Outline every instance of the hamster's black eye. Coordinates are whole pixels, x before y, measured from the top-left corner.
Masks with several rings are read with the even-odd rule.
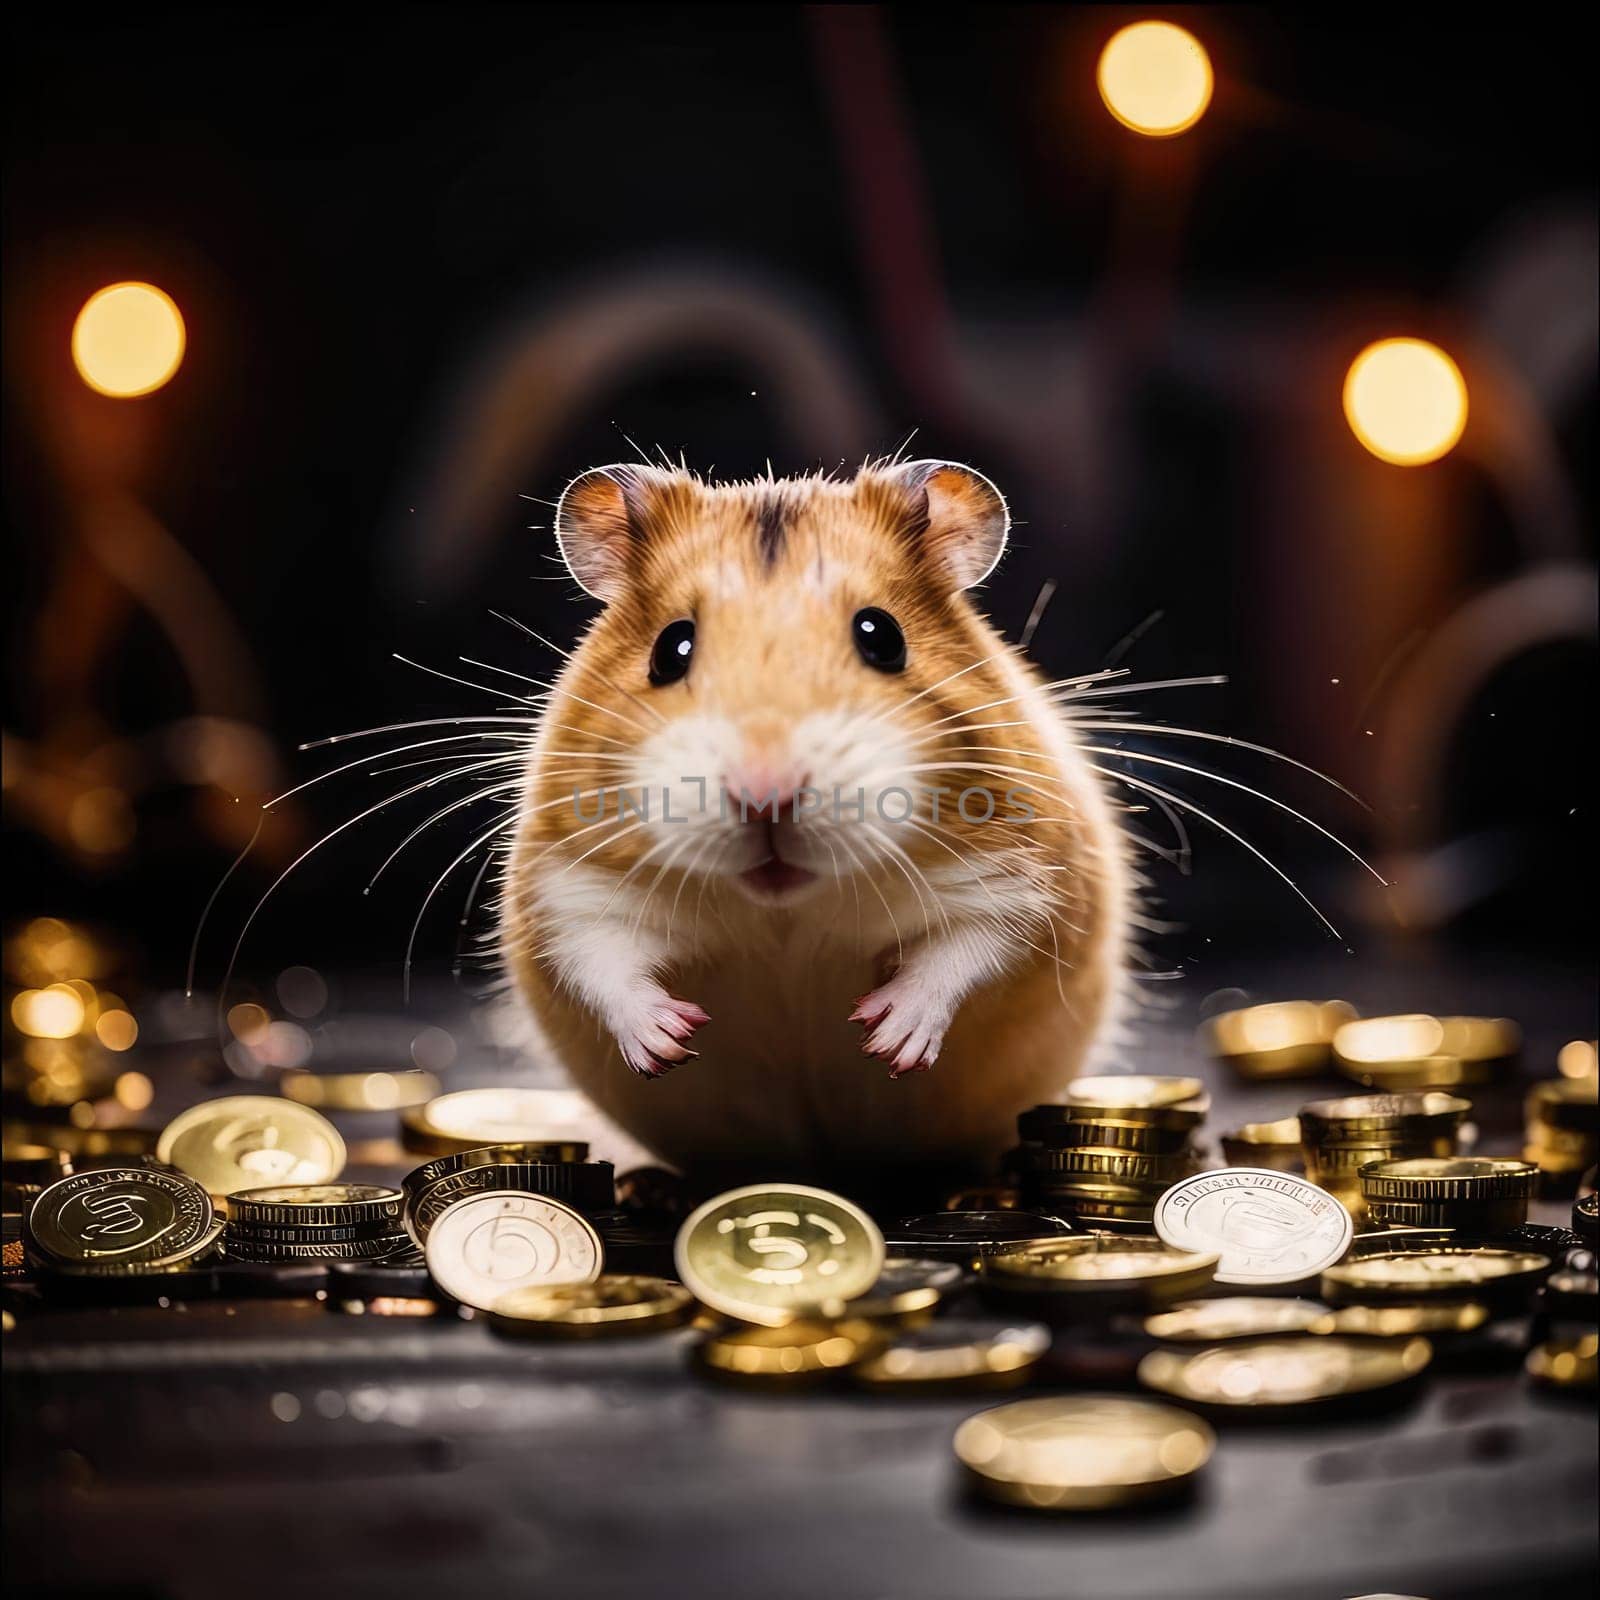
[[[859,654],[866,664],[884,673],[898,673],[905,668],[907,657],[905,639],[899,624],[888,612],[876,607],[867,607],[858,611],[852,621],[852,636]]]
[[[695,638],[695,623],[689,619],[680,619],[669,624],[658,636],[652,650],[649,672],[649,682],[654,686],[666,685],[683,679],[688,674]]]

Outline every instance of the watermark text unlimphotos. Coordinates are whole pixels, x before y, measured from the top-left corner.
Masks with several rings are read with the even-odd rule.
[[[969,824],[992,822],[1023,824],[1036,820],[1035,792],[1025,787],[1011,787],[999,794],[986,787],[889,786],[868,795],[863,786],[850,791],[836,784],[831,791],[807,785],[788,793],[774,789],[760,796],[742,788],[735,794],[700,777],[681,777],[678,782],[693,789],[692,795],[665,785],[658,788],[605,787],[573,791],[574,815],[583,822],[600,822],[607,814],[649,822],[682,824],[714,812],[721,821],[802,821],[808,817],[835,824],[877,822],[900,825],[926,818],[936,823],[957,818]]]

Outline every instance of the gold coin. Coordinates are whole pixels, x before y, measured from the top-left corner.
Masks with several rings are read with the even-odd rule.
[[[1307,1331],[1320,1336],[1331,1335],[1387,1338],[1469,1332],[1481,1326],[1489,1319],[1489,1309],[1480,1303],[1469,1301],[1444,1301],[1420,1304],[1377,1306],[1351,1305],[1328,1313],[1312,1324]]]
[[[1386,1227],[1415,1228],[1455,1232],[1469,1238],[1489,1238],[1507,1235],[1527,1221],[1528,1203],[1525,1199],[1486,1201],[1407,1201],[1372,1197],[1366,1201],[1369,1216],[1373,1223]]]
[[[952,1446],[973,1487],[986,1496],[1012,1505],[1041,1510],[1098,1510],[1162,1496],[1177,1489],[1209,1460],[1217,1443],[1212,1429],[1198,1417],[1169,1406],[1111,1395],[1080,1395],[1013,1402],[966,1419],[956,1431]]]
[[[184,1273],[193,1269],[209,1259],[223,1235],[224,1225],[221,1219],[215,1219],[206,1234],[193,1244],[154,1257],[130,1259],[100,1258],[52,1263],[52,1270],[60,1274],[78,1277],[139,1277],[151,1275]]]
[[[1300,1113],[1303,1142],[1310,1148],[1332,1145],[1381,1144],[1408,1137],[1452,1136],[1471,1107],[1467,1100],[1437,1090],[1414,1093],[1364,1095],[1316,1101],[1303,1106]],[[1376,1134],[1377,1140],[1363,1137]]]
[[[519,1289],[496,1301],[489,1311],[489,1324],[501,1333],[532,1336],[575,1337],[637,1334],[668,1328],[686,1321],[693,1313],[695,1302],[687,1289],[669,1280],[647,1276],[607,1274],[591,1283],[535,1286]]]
[[[1540,1384],[1561,1389],[1595,1389],[1600,1371],[1600,1337],[1592,1333],[1575,1338],[1551,1340],[1536,1346],[1526,1357],[1525,1369],[1531,1379]]]
[[[29,1253],[56,1264],[79,1265],[107,1262],[147,1262],[196,1254],[213,1242],[215,1221],[211,1200],[200,1184],[190,1177],[152,1167],[93,1169],[60,1179],[40,1192],[23,1222]]]
[[[1597,1084],[1594,1078],[1575,1079],[1559,1078],[1535,1085],[1526,1098],[1525,1107],[1531,1136],[1535,1124],[1575,1133],[1592,1135],[1600,1131],[1600,1101],[1597,1097]]]
[[[1535,1253],[1485,1247],[1443,1246],[1423,1249],[1402,1250],[1347,1260],[1326,1270],[1321,1279],[1323,1296],[1335,1303],[1409,1301],[1423,1296],[1470,1300],[1487,1292],[1532,1288],[1548,1274],[1552,1264],[1549,1258]]]
[[[340,1183],[278,1186],[245,1190],[226,1197],[230,1224],[271,1225],[301,1229],[313,1236],[316,1229],[399,1223],[403,1208],[402,1192],[388,1186]]]
[[[1142,1121],[1170,1127],[1195,1127],[1203,1120],[1210,1103],[1198,1078],[1111,1074],[1076,1079],[1066,1090],[1065,1098],[1070,1114],[1079,1120],[1090,1118]]]
[[[1303,1405],[1387,1387],[1417,1376],[1430,1362],[1433,1350],[1425,1338],[1380,1342],[1335,1338],[1316,1339],[1270,1339],[1208,1348],[1193,1352],[1153,1351],[1139,1363],[1138,1376],[1143,1384],[1179,1399],[1212,1406],[1249,1408]]]
[[[1064,1181],[1087,1180],[1153,1187],[1159,1191],[1193,1173],[1195,1165],[1192,1157],[1186,1154],[1151,1154],[1108,1147],[1077,1146],[1065,1148],[1046,1148],[1034,1157],[1034,1169],[1048,1186],[1059,1188]]]
[[[400,1109],[424,1104],[438,1095],[439,1081],[430,1073],[416,1068],[393,1071],[325,1074],[296,1070],[286,1071],[278,1081],[279,1092],[285,1097],[303,1105],[343,1111],[379,1111]]]
[[[1205,1290],[1213,1281],[1220,1256],[1179,1250],[1152,1238],[1100,1234],[1037,1242],[996,1252],[979,1260],[979,1274],[987,1296],[1013,1309],[1034,1302],[1045,1316],[1051,1300],[1063,1297],[1087,1309],[1129,1300],[1152,1308]]]
[[[852,1382],[868,1389],[899,1392],[1004,1388],[1021,1385],[1051,1345],[1050,1331],[1039,1323],[1009,1325],[955,1318],[939,1318],[918,1329],[898,1336],[890,1348],[851,1369]]]
[[[1496,1074],[1494,1064],[1480,1061],[1465,1061],[1453,1055],[1437,1055],[1413,1059],[1360,1065],[1340,1063],[1341,1074],[1367,1087],[1394,1093],[1431,1089],[1475,1087],[1491,1082]]]
[[[1295,1001],[1259,1005],[1223,1013],[1206,1023],[1201,1033],[1211,1053],[1248,1079],[1269,1079],[1316,1075],[1327,1068],[1331,1058],[1331,1042],[1336,1029],[1357,1017],[1354,1008],[1344,1001],[1321,1002]]]
[[[887,1332],[864,1319],[826,1320],[798,1319],[779,1326],[750,1326],[725,1329],[711,1334],[698,1346],[694,1356],[703,1369],[723,1377],[761,1382],[801,1382],[820,1379],[877,1355],[889,1341]]]
[[[324,1184],[334,1181],[345,1166],[346,1150],[340,1133],[320,1113],[288,1101],[262,1096],[230,1096],[202,1103],[180,1114],[163,1130],[156,1151],[159,1159],[191,1175],[214,1195],[225,1195],[266,1185]]]
[[[1146,1319],[1143,1330],[1152,1337],[1175,1343],[1210,1343],[1307,1331],[1329,1312],[1326,1306],[1304,1299],[1240,1296],[1182,1303]]]
[[[1301,1131],[1298,1116],[1270,1122],[1246,1124],[1221,1136],[1221,1145],[1225,1161],[1230,1165],[1269,1167],[1278,1170],[1297,1170],[1302,1164]]]
[[[700,1302],[723,1314],[753,1323],[778,1326],[811,1306],[849,1301],[869,1290],[879,1277],[886,1259],[883,1238],[870,1216],[846,1199],[824,1190],[795,1185],[755,1185],[726,1192],[698,1208],[681,1226],[674,1246],[678,1275]]]
[[[1344,1069],[1382,1068],[1386,1065],[1444,1057],[1466,1064],[1503,1064],[1518,1055],[1522,1041],[1520,1028],[1508,1019],[1413,1014],[1352,1020],[1339,1027],[1331,1040],[1335,1058]]]
[[[590,1109],[585,1097],[573,1090],[503,1088],[485,1088],[448,1093],[402,1114],[402,1138],[408,1150],[429,1155],[451,1154],[495,1144],[580,1144]],[[583,1160],[587,1155],[586,1144],[580,1154],[560,1158]]]
[[[550,1198],[529,1193],[505,1191],[458,1199],[441,1214],[429,1235],[426,1248],[426,1269],[436,1285],[462,1304],[487,1311],[513,1291],[526,1287],[591,1283],[601,1275],[605,1245],[591,1223],[578,1212]]]
[[[1531,1198],[1537,1192],[1539,1173],[1535,1165],[1511,1158],[1477,1157],[1426,1158],[1383,1159],[1358,1169],[1362,1190],[1367,1199],[1452,1202]]]
[[[929,1319],[946,1293],[958,1288],[966,1277],[962,1265],[953,1261],[911,1257],[889,1257],[876,1281],[864,1294],[849,1301],[832,1301],[817,1309],[829,1316],[847,1315],[895,1324],[917,1324]]]

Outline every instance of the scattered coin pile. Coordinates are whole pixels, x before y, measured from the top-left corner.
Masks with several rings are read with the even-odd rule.
[[[803,1390],[841,1385],[879,1396],[1040,1390],[966,1419],[952,1442],[968,1490],[1009,1505],[1061,1512],[1127,1506],[1186,1493],[1218,1447],[1213,1423],[1242,1415],[1286,1417],[1385,1404],[1488,1340],[1519,1339],[1529,1381],[1566,1391],[1595,1385],[1595,1196],[1584,1184],[1567,1229],[1528,1226],[1528,1204],[1552,1169],[1541,1161],[1459,1154],[1468,1100],[1439,1088],[1313,1101],[1297,1116],[1224,1135],[1225,1168],[1204,1170],[1196,1140],[1208,1103],[1198,1078],[1128,1076],[1079,1079],[1059,1103],[1024,1112],[1004,1179],[954,1198],[955,1209],[879,1223],[843,1195],[787,1183],[736,1188],[689,1210],[681,1180],[657,1168],[616,1176],[578,1137],[571,1096],[555,1091],[469,1090],[413,1104],[393,1090],[406,1144],[422,1161],[395,1186],[344,1181],[345,1141],[312,1104],[373,1110],[356,1087],[294,1085],[294,1096],[233,1095],[190,1108],[144,1145],[89,1154],[49,1141],[7,1140],[6,1295],[21,1278],[45,1298],[161,1301],[250,1295],[319,1296],[340,1313],[478,1321],[509,1339],[586,1340],[679,1333],[690,1370],[712,1383]],[[1340,1002],[1306,1003],[1217,1018],[1212,1030],[1256,1078],[1292,1078],[1329,1062],[1354,1016]],[[1545,1137],[1541,1152],[1574,1162],[1594,1148],[1593,1082],[1563,1079],[1536,1091],[1543,1129],[1587,1137],[1587,1146]]]

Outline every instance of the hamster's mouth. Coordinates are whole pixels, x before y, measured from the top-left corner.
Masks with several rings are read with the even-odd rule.
[[[778,851],[777,830],[772,821],[763,822],[765,857],[739,873],[739,882],[758,900],[769,903],[781,901],[795,896],[817,881],[817,874],[783,857]]]
[[[773,854],[763,861],[739,874],[741,881],[766,898],[778,899],[797,892],[815,882],[817,874]]]

